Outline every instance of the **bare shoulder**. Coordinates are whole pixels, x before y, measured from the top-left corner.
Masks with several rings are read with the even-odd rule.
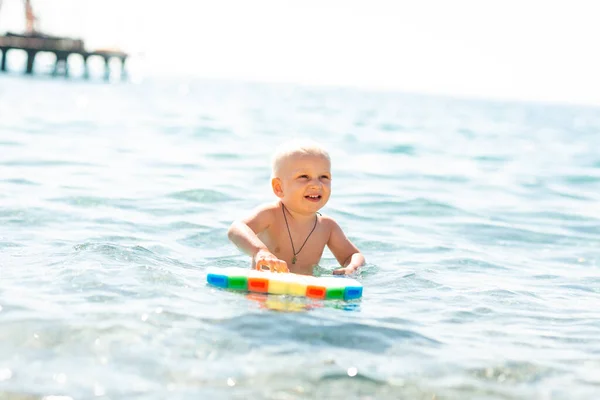
[[[321,215],[320,219],[323,226],[331,232],[338,230],[341,230],[338,223],[331,217],[327,215]]]
[[[266,214],[273,213],[279,209],[279,205],[275,202],[276,203],[267,203],[257,206],[253,211],[254,214]]]
[[[268,228],[274,221],[275,219],[275,213],[278,209],[277,203],[268,203],[259,206],[254,209],[250,213],[247,217],[242,219],[242,221],[252,228],[256,233]]]

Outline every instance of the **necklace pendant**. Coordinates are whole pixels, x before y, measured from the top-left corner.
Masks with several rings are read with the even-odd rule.
[[[292,264],[295,264],[297,260],[296,256],[294,255],[292,259]]]

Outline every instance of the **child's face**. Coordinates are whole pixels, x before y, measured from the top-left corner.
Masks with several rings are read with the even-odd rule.
[[[273,189],[276,195],[281,198],[284,203],[288,208],[300,213],[314,213],[323,207],[329,199],[331,191],[331,167],[330,162],[326,157],[319,155],[295,154],[283,160],[279,172],[279,176],[273,179]]]

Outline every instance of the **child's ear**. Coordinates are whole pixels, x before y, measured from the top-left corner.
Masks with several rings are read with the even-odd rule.
[[[273,191],[275,195],[281,198],[283,197],[283,192],[281,180],[278,178],[272,178],[271,182],[272,188]]]

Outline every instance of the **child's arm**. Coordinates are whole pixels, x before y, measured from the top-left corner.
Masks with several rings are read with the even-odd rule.
[[[357,269],[365,264],[365,259],[358,249],[345,235],[337,223],[333,220],[329,219],[331,226],[331,231],[329,240],[327,244],[329,248],[338,261],[343,267],[333,271],[333,274],[353,274]]]
[[[285,272],[289,272],[286,262],[279,259],[269,251],[268,247],[258,238],[257,234],[267,229],[272,222],[272,211],[268,208],[263,208],[256,211],[247,218],[233,222],[228,231],[228,237],[236,246],[244,252],[252,257],[252,268],[259,266],[265,265],[274,270]]]

